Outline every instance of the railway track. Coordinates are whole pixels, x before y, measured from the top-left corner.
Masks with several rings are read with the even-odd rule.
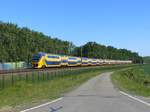
[[[29,68],[22,69],[8,70],[0,70],[0,75],[4,75],[19,74],[31,73],[36,72],[51,72],[65,70],[73,69],[71,70],[80,69],[93,68],[100,67],[113,66],[111,65],[106,64],[104,65],[105,64],[97,66],[96,65],[94,66],[78,66],[70,67],[66,67],[54,68],[56,67],[50,68],[39,69]]]
[[[5,74],[19,73],[21,73],[34,72],[44,71],[51,70],[55,70],[59,68],[52,68],[40,69],[26,68],[25,69],[21,69],[9,70],[0,70],[0,75]]]
[[[56,68],[52,68],[38,69],[28,68],[22,69],[8,70],[0,70],[0,75],[4,75],[5,73],[5,75],[18,74],[30,73],[35,72],[41,72],[46,71],[44,72],[50,71],[48,72],[53,71],[62,70],[67,69],[65,70],[70,69],[75,69],[88,68],[99,67],[101,66],[81,66],[83,67],[79,66],[81,67],[68,67],[62,68],[64,67]]]

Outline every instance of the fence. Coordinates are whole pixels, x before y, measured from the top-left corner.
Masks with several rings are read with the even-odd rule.
[[[39,82],[52,80],[52,79],[60,77],[60,78],[65,76],[72,75],[76,75],[80,74],[84,72],[99,71],[99,70],[104,71],[112,70],[116,70],[116,68],[119,69],[127,67],[131,67],[135,65],[124,65],[120,66],[120,65],[118,66],[111,66],[101,67],[103,66],[99,67],[87,67],[83,68],[85,67],[77,68],[66,68],[55,70],[45,71],[47,70],[32,72],[15,73],[7,74],[9,75],[5,74],[1,74],[0,77],[0,90],[4,89],[11,86],[15,86],[17,83],[23,81],[21,82],[30,83],[39,83]]]
[[[32,83],[38,83],[43,81],[47,81],[51,80],[55,78],[62,77],[70,75],[75,75],[85,72],[91,71],[91,69],[87,68],[76,69],[70,68],[66,68],[64,69],[49,71],[41,71],[29,73],[28,72],[24,73],[12,73],[8,75],[6,74],[0,75],[0,90],[4,89],[8,87],[15,86],[17,83],[23,81],[21,82]],[[97,68],[93,68],[94,71]]]

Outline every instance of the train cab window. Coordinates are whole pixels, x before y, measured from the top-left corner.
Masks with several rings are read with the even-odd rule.
[[[39,61],[42,56],[37,54],[36,54],[32,57],[32,61]]]

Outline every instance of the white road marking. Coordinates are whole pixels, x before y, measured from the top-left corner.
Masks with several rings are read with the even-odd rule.
[[[22,112],[27,112],[31,110],[39,108],[50,104],[54,103],[63,99],[63,97],[59,98],[50,102],[48,102],[44,104],[31,108],[25,110],[19,111]]]
[[[120,91],[120,93],[126,96],[127,96],[132,99],[144,104],[148,106],[150,106],[150,103],[148,103],[142,100],[132,96],[122,91]]]

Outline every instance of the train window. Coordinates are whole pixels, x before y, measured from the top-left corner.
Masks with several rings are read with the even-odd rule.
[[[33,59],[38,59],[42,57],[39,55],[35,55],[34,54]]]
[[[78,60],[79,64],[81,61],[82,60]]]
[[[59,57],[57,56],[48,56],[48,58],[54,58],[59,59]]]
[[[73,60],[77,60],[77,58],[71,57],[68,59]]]
[[[67,63],[69,61],[67,60],[62,60],[63,63]]]
[[[37,54],[32,57],[32,61],[39,61],[41,57],[42,56]]]
[[[82,60],[87,60],[87,58],[82,58]]]

